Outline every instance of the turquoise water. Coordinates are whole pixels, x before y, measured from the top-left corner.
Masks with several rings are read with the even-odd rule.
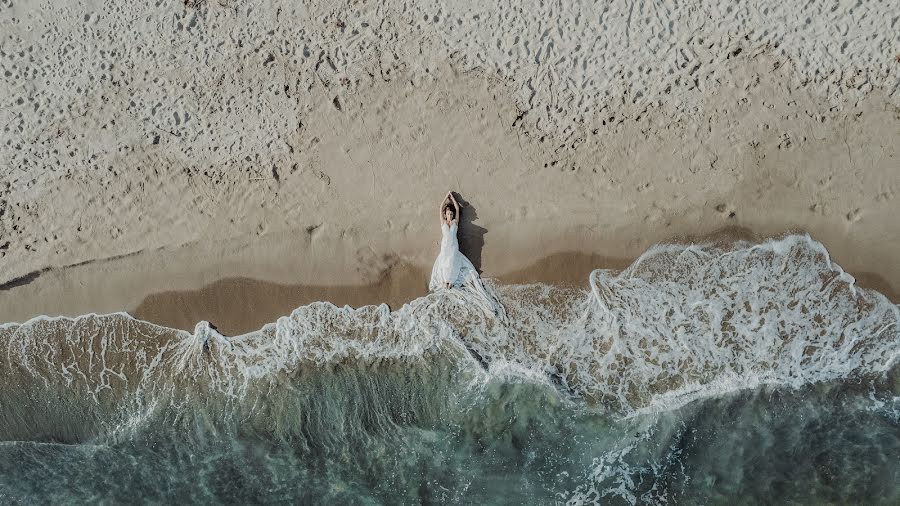
[[[0,503],[132,503],[136,502],[382,504],[748,504],[899,503],[900,499],[900,311],[878,293],[857,289],[819,244],[802,235],[758,245],[656,247],[621,274],[595,270],[587,291],[540,286],[490,286],[507,311],[506,318],[492,318],[461,294],[433,293],[391,313],[385,305],[353,309],[318,303],[303,307],[256,333],[222,337],[202,321],[193,334],[153,325],[122,314],[37,319],[0,329]]]

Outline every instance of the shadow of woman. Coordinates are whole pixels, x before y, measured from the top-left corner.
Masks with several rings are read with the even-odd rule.
[[[461,252],[469,259],[481,275],[482,271],[482,252],[485,242],[484,237],[488,230],[474,223],[478,217],[476,209],[472,204],[461,197],[459,193],[453,192],[454,196],[461,207],[460,212],[458,232],[458,239]]]

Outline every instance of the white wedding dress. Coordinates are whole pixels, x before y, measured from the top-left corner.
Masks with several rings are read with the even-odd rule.
[[[450,283],[452,287],[459,287],[468,282],[480,284],[479,274],[469,259],[460,252],[457,235],[458,227],[457,221],[453,221],[449,227],[445,221],[441,223],[442,238],[440,252],[433,266],[429,289],[433,291],[443,287]]]
[[[475,296],[474,301],[489,315],[505,318],[505,311],[501,304],[487,291],[481,281],[478,271],[467,257],[460,252],[457,235],[458,227],[457,221],[453,221],[450,226],[445,222],[441,223],[442,238],[440,252],[434,264],[429,285],[429,290],[434,291],[446,289],[448,283],[454,288],[461,288]]]

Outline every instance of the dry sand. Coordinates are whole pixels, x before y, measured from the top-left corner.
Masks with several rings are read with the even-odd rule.
[[[592,267],[619,267],[657,241],[697,239],[728,226],[763,237],[802,229],[824,243],[837,261],[862,281],[895,298],[900,285],[900,39],[896,6],[889,2],[703,2],[684,5],[661,2],[446,2],[326,2],[300,6],[294,2],[176,1],[158,5],[92,1],[54,4],[0,0],[0,321],[21,321],[32,316],[124,310],[184,328],[205,317],[227,332],[249,329],[309,300],[326,299],[342,303],[400,302],[425,291],[425,275],[437,253],[437,200],[452,188],[470,203],[461,231],[465,248],[486,275],[506,281],[585,282]]]

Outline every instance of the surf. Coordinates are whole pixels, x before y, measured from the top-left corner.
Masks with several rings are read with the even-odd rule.
[[[392,312],[385,304],[355,308],[322,302],[305,305],[252,333],[224,336],[208,322],[198,322],[193,332],[158,326],[123,313],[37,318],[0,327],[0,439],[7,458],[51,454],[51,462],[85,462],[87,449],[112,460],[119,452],[147,465],[185,471],[184,450],[229,461],[242,458],[256,466],[295,466],[288,474],[308,485],[289,494],[298,498],[343,500],[352,497],[417,502],[392,496],[393,487],[355,481],[393,477],[406,490],[419,490],[428,479],[434,497],[461,501],[470,492],[490,503],[500,497],[486,477],[496,472],[517,484],[505,493],[523,500],[586,502],[613,498],[629,503],[672,497],[676,463],[681,461],[681,474],[694,475],[703,463],[685,453],[684,441],[701,453],[714,451],[686,427],[723,437],[707,420],[786,410],[765,427],[791,427],[793,409],[808,410],[808,416],[864,416],[880,434],[896,425],[900,332],[898,307],[875,291],[863,289],[829,257],[826,248],[805,234],[758,243],[655,246],[622,271],[594,270],[585,289],[486,283],[486,289],[506,308],[506,318],[493,318],[463,293],[440,291],[423,296]],[[202,500],[200,493],[173,482],[172,490]],[[423,475],[417,473],[428,454],[439,460]],[[11,468],[9,476],[34,476]],[[798,435],[797,449],[810,443]],[[228,472],[248,480],[242,469]]]

